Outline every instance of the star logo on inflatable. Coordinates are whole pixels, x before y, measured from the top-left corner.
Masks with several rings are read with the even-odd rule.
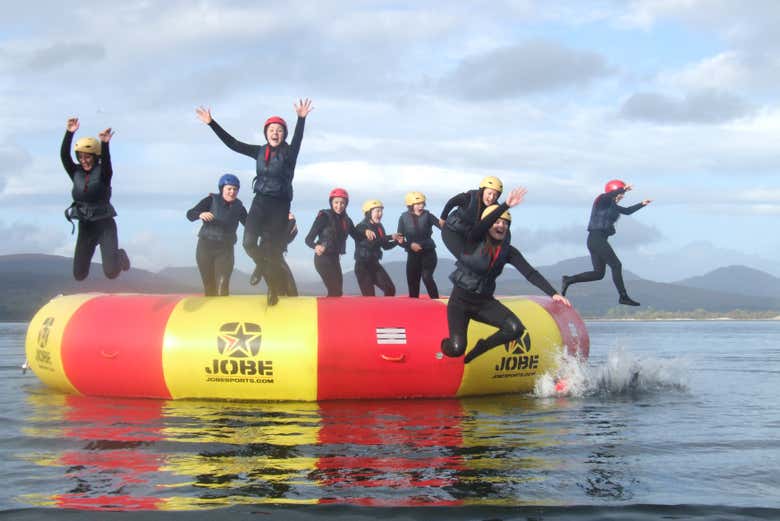
[[[506,352],[515,355],[519,355],[527,353],[531,351],[531,341],[529,331],[525,330],[519,339],[513,340],[504,344]]]
[[[261,328],[258,324],[241,322],[232,322],[221,325],[218,340],[218,349],[220,354],[233,358],[248,358],[256,356],[259,351],[261,342]]]

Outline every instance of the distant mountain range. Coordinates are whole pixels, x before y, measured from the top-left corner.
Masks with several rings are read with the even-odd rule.
[[[59,294],[94,292],[118,293],[123,292],[199,294],[202,290],[199,273],[196,267],[170,267],[157,273],[134,268],[111,281],[104,277],[101,265],[92,263],[89,279],[78,283],[72,276],[72,258],[38,254],[0,255],[0,287],[3,297],[0,307],[0,321],[27,321],[46,301]],[[642,279],[626,269],[624,277],[630,295],[643,304],[642,309],[684,313],[698,310],[719,313],[741,310],[752,312],[780,311],[780,279],[761,271],[743,266],[728,266],[697,276],[670,283],[660,283]],[[617,306],[617,295],[608,270],[604,280],[571,286],[567,296],[584,317],[603,317]],[[561,276],[589,270],[591,266],[588,256],[563,261],[549,266],[538,266],[539,270],[556,288],[560,287]],[[540,294],[540,290],[531,285],[510,265],[499,280],[498,294]],[[454,270],[454,261],[440,258],[436,271],[436,279],[441,295],[448,295],[452,288],[447,276]],[[231,291],[235,294],[265,293],[265,286],[252,287],[248,283],[249,275],[237,270],[232,276]],[[405,263],[396,261],[384,265],[396,285],[398,295],[406,295]],[[325,295],[323,283],[309,279],[298,281],[301,295]],[[352,270],[344,274],[345,294],[360,294]],[[343,258],[344,270],[352,266],[352,261]],[[637,308],[620,308],[629,313]]]

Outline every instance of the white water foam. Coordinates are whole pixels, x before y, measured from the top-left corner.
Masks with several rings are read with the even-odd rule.
[[[680,358],[671,359],[639,358],[621,348],[609,353],[606,362],[602,365],[590,367],[588,360],[562,353],[557,358],[557,369],[543,375],[537,379],[533,394],[537,397],[555,397],[564,396],[577,397],[595,395],[612,395],[641,394],[671,390],[680,392],[688,390],[687,361]]]

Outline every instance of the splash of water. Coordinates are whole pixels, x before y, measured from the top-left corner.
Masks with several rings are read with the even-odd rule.
[[[633,395],[669,391],[684,392],[688,390],[687,379],[687,362],[682,359],[670,359],[640,358],[620,348],[609,353],[604,365],[590,366],[587,359],[569,355],[563,352],[557,356],[557,369],[546,373],[537,379],[533,394],[537,397],[557,397],[564,396],[577,397],[597,395]]]

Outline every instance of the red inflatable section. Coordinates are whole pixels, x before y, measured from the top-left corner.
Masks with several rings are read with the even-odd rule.
[[[567,349],[567,353],[572,356],[579,356],[587,359],[589,353],[589,335],[582,320],[572,306],[568,307],[560,303],[557,303],[547,297],[531,296],[526,296],[525,298],[534,302],[540,305],[550,314],[556,323],[561,333],[562,340]]]
[[[149,397],[169,399],[171,395],[165,383],[162,367],[162,347],[167,321],[175,305],[181,300],[181,296],[162,296],[152,299],[142,295],[114,295],[94,298],[84,303],[73,315],[65,328],[61,348],[63,366],[68,379],[79,392],[88,395],[101,395],[127,397]]]
[[[358,395],[363,398],[422,397],[454,396],[459,389],[464,368],[462,359],[440,357],[440,342],[447,334],[446,304],[437,300],[421,301],[410,307],[407,298],[393,298],[341,297],[343,298],[318,298],[318,400],[353,398]]]

